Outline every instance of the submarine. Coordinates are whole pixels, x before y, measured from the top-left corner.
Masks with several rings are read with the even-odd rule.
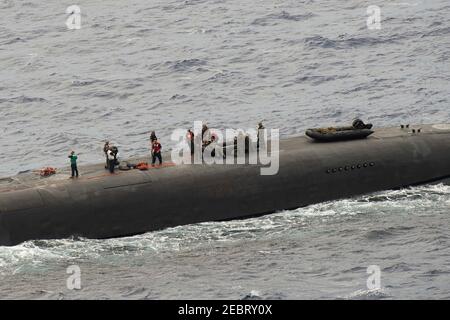
[[[120,171],[112,175],[104,169],[104,164],[80,166],[80,179],[68,179],[68,171],[63,171],[46,178],[37,177],[32,173],[19,174],[13,177],[0,179],[0,246],[11,246],[30,240],[78,237],[98,239],[129,236],[176,226],[211,221],[222,221],[248,218],[306,206],[317,203],[356,196],[375,192],[437,182],[450,181],[450,124],[419,125],[421,130],[402,127],[379,128],[373,130],[373,134],[363,139],[328,142],[320,142],[303,135],[279,140],[279,172],[274,175],[260,175],[260,165],[195,165],[167,163],[145,171],[138,170]]]

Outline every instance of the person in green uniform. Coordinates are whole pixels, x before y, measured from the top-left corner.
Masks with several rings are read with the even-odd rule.
[[[79,175],[79,173],[77,167],[77,160],[78,158],[74,151],[71,151],[69,158],[70,160],[72,173],[71,178],[74,178],[74,176],[78,177]]]

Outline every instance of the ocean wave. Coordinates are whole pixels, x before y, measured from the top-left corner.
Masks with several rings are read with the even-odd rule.
[[[285,11],[283,11],[280,13],[270,14],[264,17],[255,19],[251,24],[252,25],[263,26],[268,26],[275,25],[279,22],[276,21],[282,20],[299,22],[297,21],[304,21],[309,19],[315,16],[313,13],[309,13],[303,14],[292,15]]]
[[[412,271],[413,269],[410,264],[408,264],[403,262],[399,262],[387,267],[386,267],[382,269],[382,272],[405,272]]]
[[[71,81],[71,85],[75,87],[81,87],[90,85],[96,83],[100,82],[100,80],[93,79],[91,80],[73,80]]]
[[[241,300],[262,300],[260,291],[255,290],[251,290],[251,292],[243,297]]]
[[[38,102],[46,102],[48,101],[44,98],[40,97],[32,97],[24,95],[19,95],[21,96],[18,96],[10,98],[0,98],[0,103],[13,103],[20,104]]]
[[[311,48],[341,49],[346,49],[362,47],[366,47],[396,43],[399,39],[399,37],[395,38],[391,36],[379,37],[355,37],[332,39],[318,35],[316,36],[308,37],[304,39],[305,45]]]
[[[309,83],[312,85],[317,86],[322,84],[326,82],[340,80],[344,79],[348,77],[348,75],[334,76],[326,76],[313,75],[309,76],[305,76],[299,77],[294,80],[295,83]]]
[[[20,37],[14,37],[3,41],[3,42],[0,43],[0,45],[4,46],[9,45],[15,44],[17,43],[26,42],[26,40]]]
[[[445,36],[449,34],[450,34],[450,27],[446,27],[444,28],[440,28],[433,30],[430,31],[422,34],[421,37],[422,38],[428,37]]]
[[[362,290],[358,290],[344,297],[344,299],[349,300],[378,300],[391,298],[391,297],[388,291],[384,288],[379,288],[381,289]]]
[[[207,61],[200,59],[192,58],[194,59],[177,60],[179,61],[171,62],[166,62],[166,63],[169,67],[175,71],[187,71],[193,69],[191,68],[196,68],[204,66],[207,64]]]

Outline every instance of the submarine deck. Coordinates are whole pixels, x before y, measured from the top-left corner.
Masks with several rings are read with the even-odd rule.
[[[56,174],[46,177],[41,177],[38,170],[29,170],[11,177],[4,178],[0,178],[0,193],[22,190],[30,188],[41,188],[52,185],[68,184],[77,181],[83,181],[95,179],[106,179],[112,175],[104,168],[104,163],[79,166],[80,177],[74,180],[69,178],[71,168],[67,167],[58,169]],[[450,133],[450,124],[437,124],[435,125],[416,125],[412,126],[408,129],[401,129],[400,127],[380,128],[374,130],[374,134],[363,140],[370,141],[376,139],[388,139],[400,137],[407,137],[413,135],[412,130],[421,129],[421,133],[415,133],[419,135]],[[305,136],[295,136],[280,140],[280,156],[287,151],[300,150],[304,152],[325,148],[330,144],[351,144],[353,141],[330,142],[326,143],[322,142],[317,142]],[[170,162],[164,162],[162,166],[157,166],[148,170],[159,170],[163,171],[167,174],[176,164]],[[123,160],[135,163],[142,162],[151,162],[150,156]],[[114,175],[125,175],[138,170],[122,171],[118,169]],[[164,159],[170,158],[170,153],[165,153]]]

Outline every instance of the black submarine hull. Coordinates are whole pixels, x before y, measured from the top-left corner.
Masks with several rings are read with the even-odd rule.
[[[305,137],[296,137],[280,141],[278,175],[260,175],[261,165],[172,165],[146,171],[133,170],[110,175],[103,169],[103,165],[80,167],[81,178],[72,180],[63,174],[33,181],[21,178],[11,178],[0,185],[0,245],[15,245],[27,240],[64,238],[75,236],[100,239],[132,235],[175,226],[208,221],[219,221],[246,218],[305,206],[316,203],[380,191],[444,180],[450,178],[450,125],[423,126],[420,134],[397,128],[377,129],[374,134],[366,139],[329,143],[317,143]]]

